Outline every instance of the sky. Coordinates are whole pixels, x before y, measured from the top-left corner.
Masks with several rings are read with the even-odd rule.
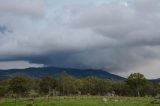
[[[102,69],[106,71],[126,77],[130,74],[135,72],[139,72],[143,74],[148,78],[160,78],[160,4],[160,0],[0,0],[0,69],[24,68],[33,67],[40,67],[49,66],[62,67],[81,68]]]

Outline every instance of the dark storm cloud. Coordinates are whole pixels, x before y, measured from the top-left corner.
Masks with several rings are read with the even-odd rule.
[[[71,67],[82,68],[90,68],[103,69],[111,72],[120,74],[130,72],[135,72],[134,70],[141,71],[149,77],[156,77],[160,76],[160,72],[158,72],[152,67],[158,67],[160,63],[160,29],[159,31],[160,23],[160,1],[158,0],[110,0],[90,0],[80,1],[70,0],[67,2],[63,0],[44,0],[15,0],[13,3],[13,0],[0,0],[0,22],[14,31],[11,33],[6,33],[0,40],[0,61],[29,61],[30,63],[42,64],[49,66]],[[147,69],[153,69],[155,75],[149,76],[149,72],[144,68],[147,64]],[[0,27],[1,34],[5,31]]]

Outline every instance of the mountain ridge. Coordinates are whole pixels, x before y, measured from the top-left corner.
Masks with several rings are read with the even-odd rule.
[[[37,68],[33,68],[19,69],[12,69],[4,70],[0,70],[0,79],[6,78],[17,75],[25,75],[33,77],[40,77],[48,75],[52,75],[57,76],[61,74],[61,73],[65,71],[66,72],[71,75],[77,77],[81,77],[94,76],[106,79],[117,80],[124,80],[126,79],[122,77],[114,74],[112,74],[108,72],[103,70],[93,69],[84,69],[68,68],[52,67],[41,67]]]

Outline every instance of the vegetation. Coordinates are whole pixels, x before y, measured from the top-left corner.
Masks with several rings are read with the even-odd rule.
[[[99,104],[103,104],[100,106],[107,106],[105,105],[110,104],[109,106],[116,104],[116,100],[120,102],[118,106],[132,106],[132,104],[127,104],[128,102],[133,103],[133,106],[153,106],[150,104],[160,104],[160,96],[159,98],[160,90],[160,84],[146,80],[146,79],[143,74],[137,73],[131,74],[126,80],[122,81],[116,81],[105,79],[103,79],[92,76],[87,77],[83,78],[78,78],[71,76],[65,72],[63,72],[59,77],[55,78],[52,76],[45,76],[41,78],[34,78],[23,76],[18,76],[3,80],[0,81],[0,98],[4,98],[0,100],[0,106],[10,106],[13,104],[20,106],[21,106],[22,102],[22,101],[26,101],[25,98],[30,98],[29,101],[30,99],[32,105],[27,105],[29,106],[33,106],[33,104],[40,104],[42,100],[51,105],[58,106],[58,99],[61,103],[61,106],[73,105],[80,106],[80,105],[87,106],[99,106]],[[70,101],[66,103],[66,99]],[[104,101],[108,101],[107,103],[103,103]],[[155,99],[154,100],[151,98],[155,97]],[[105,97],[105,100],[101,99]],[[45,105],[43,106],[47,106],[49,105]],[[110,98],[113,97],[114,95],[114,98]],[[140,102],[141,104],[137,103]],[[137,101],[134,100],[137,99]],[[85,105],[82,104],[85,103]],[[5,100],[3,99],[6,98]]]
[[[107,95],[128,96],[134,96],[132,97],[139,96],[157,96],[160,92],[160,84],[149,81],[147,81],[143,75],[139,73],[135,73],[130,75],[125,81],[116,81],[105,79],[98,78],[93,76],[91,76],[84,78],[78,78],[71,76],[65,72],[55,79],[53,76],[45,76],[41,78],[33,78],[22,76],[18,76],[3,80],[0,81],[0,97],[10,97],[14,95],[18,97],[28,97],[33,93],[40,96],[47,96],[45,95],[52,96],[57,96],[62,95],[60,96],[79,95],[98,95],[103,96]]]
[[[146,83],[146,79],[145,79],[144,75],[143,75],[139,73],[134,73],[130,75],[127,80],[127,83],[134,92],[137,92],[137,96],[141,96],[140,91],[143,91],[143,87],[144,88]]]
[[[34,105],[33,104],[29,99],[21,99],[17,100],[17,105],[18,106],[159,106],[158,102],[153,102],[155,101],[151,98],[142,98],[124,97],[111,97],[105,98],[107,97],[93,96],[86,97],[88,96],[83,97],[71,97],[67,96],[69,97],[54,97],[49,99],[49,100],[46,98],[38,98],[34,101]],[[0,100],[0,106],[13,106],[17,106],[15,105],[14,105],[13,100],[10,99],[6,100],[2,99],[4,100]]]

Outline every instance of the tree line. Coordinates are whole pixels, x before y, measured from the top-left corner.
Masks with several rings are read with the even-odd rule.
[[[23,76],[17,76],[9,78],[4,80],[0,80],[0,97],[30,97],[47,96],[45,95],[52,96],[70,96],[91,95],[97,95],[106,96],[104,95],[113,96],[115,95],[120,96],[155,96],[159,94],[160,94],[160,84],[155,82],[147,81],[143,74],[138,73],[134,73],[129,76],[126,80],[122,81],[117,81],[106,79],[98,78],[93,76],[89,76],[84,78],[80,78],[74,77],[70,75],[65,72],[64,72],[58,77],[50,76],[50,75],[42,77],[43,78],[34,78]]]

